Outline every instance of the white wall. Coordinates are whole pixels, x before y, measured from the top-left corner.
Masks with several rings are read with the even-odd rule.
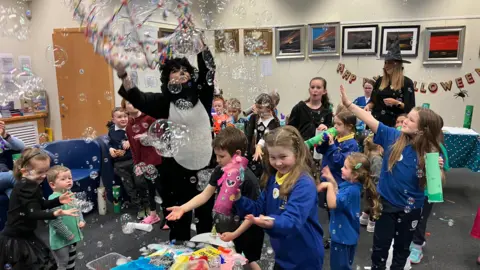
[[[61,138],[61,126],[59,105],[58,98],[58,92],[55,69],[53,65],[47,62],[45,55],[45,51],[48,46],[52,44],[52,37],[53,29],[71,28],[80,26],[77,22],[72,19],[73,14],[63,3],[63,1],[53,0],[35,0],[31,2],[32,17],[32,23],[31,36],[29,40],[23,42],[22,46],[28,46],[29,53],[33,56],[32,60],[34,73],[43,78],[50,100],[50,121],[49,125],[54,129],[54,137],[57,139]],[[152,20],[160,22],[160,26],[167,28],[173,28],[177,18],[170,16],[165,23],[161,17],[161,13],[160,16],[153,17]],[[114,79],[114,91],[116,92],[122,82],[113,73]],[[115,104],[119,105],[121,100],[117,93],[115,96]],[[113,11],[114,7],[121,1],[113,0],[111,10]],[[198,12],[194,8],[193,11],[195,18],[199,18]],[[67,52],[68,55],[72,55],[76,52]],[[196,23],[201,26],[201,23],[196,19]],[[158,73],[158,71],[153,71],[153,74]]]
[[[284,26],[315,23],[338,22],[351,22],[386,25],[422,25],[418,58],[409,59],[413,63],[405,66],[406,75],[415,81],[429,83],[453,80],[452,92],[444,92],[442,88],[435,94],[416,94],[417,105],[427,102],[431,104],[431,108],[441,114],[447,126],[462,126],[465,105],[475,105],[473,128],[480,130],[480,78],[473,69],[480,67],[479,56],[480,36],[476,34],[480,28],[480,19],[461,19],[467,16],[480,16],[480,2],[476,0],[463,0],[459,2],[447,0],[390,0],[386,1],[370,0],[282,0],[250,1],[232,0],[225,12],[216,16],[215,21],[227,29],[244,28],[253,28],[260,25],[255,22],[258,14],[264,18],[266,9],[271,13],[271,20],[267,22],[261,18],[262,27]],[[341,62],[359,77],[371,77],[381,74],[383,63],[375,56],[360,56],[320,58],[293,60],[276,60],[274,54],[270,56],[260,56],[259,60],[269,58],[273,61],[273,75],[265,78],[258,76],[248,80],[257,80],[253,83],[233,81],[229,72],[218,72],[217,80],[220,88],[223,88],[227,95],[239,97],[244,101],[253,99],[249,91],[252,85],[272,89],[278,89],[281,96],[279,110],[287,115],[296,103],[307,96],[308,84],[312,77],[321,76],[327,79],[330,97],[336,105],[339,101],[338,87],[343,83],[352,99],[362,94],[361,78],[351,85],[344,82],[336,71],[337,64]],[[453,66],[426,67],[422,65],[424,44],[425,44],[423,31],[426,26],[448,26],[467,25],[464,59],[463,66]],[[240,52],[232,58],[226,56],[224,52],[215,58],[226,65],[222,66],[230,71],[244,62],[246,66],[253,64],[259,70],[260,61],[243,55],[243,44],[240,45]],[[465,102],[452,96],[457,90],[454,79],[458,77],[462,77],[469,95]],[[245,18],[241,18],[235,14],[234,8],[243,2],[247,14]],[[463,75],[472,72],[477,84],[468,85]],[[457,20],[447,20],[446,17],[457,17]],[[243,32],[240,31],[240,44],[243,39]],[[425,21],[425,18],[440,18],[444,18]],[[252,7],[251,2],[256,3]]]

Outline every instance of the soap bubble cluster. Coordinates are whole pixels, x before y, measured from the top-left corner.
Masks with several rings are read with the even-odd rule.
[[[177,124],[165,119],[159,119],[154,122],[149,128],[148,132],[148,136],[150,139],[150,143],[157,151],[161,156],[166,157],[174,157],[178,152],[181,147],[185,146],[189,139],[189,132],[188,128],[184,125]]]

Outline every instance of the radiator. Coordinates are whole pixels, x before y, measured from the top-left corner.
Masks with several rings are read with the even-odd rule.
[[[37,123],[36,121],[31,121],[29,122],[24,122],[20,123],[8,124],[6,126],[6,131],[10,134],[23,141],[26,147],[28,147],[33,146],[39,143],[39,139]]]

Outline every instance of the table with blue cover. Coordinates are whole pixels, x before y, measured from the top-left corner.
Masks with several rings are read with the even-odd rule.
[[[445,142],[445,146],[447,150],[449,158],[449,164],[451,168],[467,168],[475,172],[480,172],[480,135],[474,135],[452,134],[445,133],[444,136]]]

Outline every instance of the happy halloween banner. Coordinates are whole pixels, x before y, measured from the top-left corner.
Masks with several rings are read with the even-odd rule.
[[[429,92],[433,94],[437,92],[439,88],[439,84],[435,82],[431,82],[427,84],[423,82],[419,84],[417,81],[414,81],[415,92],[425,93]],[[346,68],[345,64],[339,63],[337,67],[337,73],[341,75],[342,79],[346,81],[351,84],[357,80],[357,76]],[[464,90],[465,85],[462,76],[455,79],[456,86],[461,90],[454,96],[464,98],[469,96],[467,90]],[[440,82],[440,86],[446,91],[451,91],[453,83],[451,79],[450,81]],[[475,83],[472,73],[467,73],[464,77],[469,85]],[[368,82],[373,83],[381,76],[375,76],[371,78],[363,78],[362,85]],[[475,71],[479,77],[480,75],[480,68],[476,68]]]

